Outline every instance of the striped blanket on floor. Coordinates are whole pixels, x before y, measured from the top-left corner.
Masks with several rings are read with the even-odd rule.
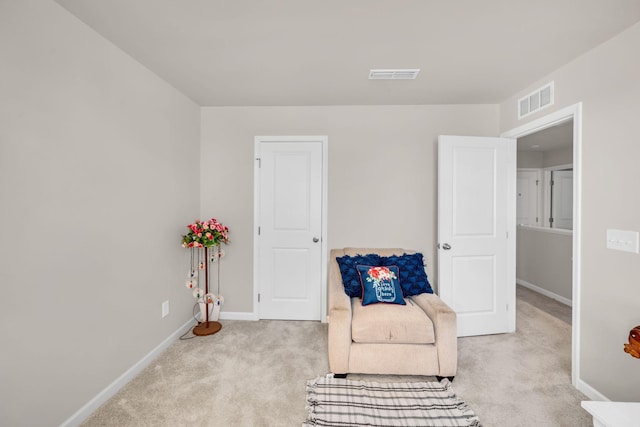
[[[430,426],[434,427],[467,426],[479,427],[481,425],[478,418],[465,402],[458,398],[452,390],[450,382],[445,378],[440,382],[413,382],[395,383],[356,381],[344,379],[319,377],[307,382],[307,408],[309,412],[308,419],[302,426]]]

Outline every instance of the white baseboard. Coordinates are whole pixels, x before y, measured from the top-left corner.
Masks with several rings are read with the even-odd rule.
[[[597,401],[611,401],[607,397],[588,384],[582,380],[578,379],[576,388],[592,400]]]
[[[572,307],[572,300],[554,293],[545,289],[528,282],[521,279],[516,279],[516,283],[531,290],[546,296],[564,304]]]
[[[83,406],[59,426],[64,427],[74,427],[79,425],[104,403],[119,391],[125,385],[151,363],[154,359],[174,342],[189,329],[194,326],[195,322],[192,318],[183,325],[136,363]]]
[[[230,312],[220,311],[220,319],[225,320],[242,320],[255,321],[259,320],[257,313],[253,312]]]

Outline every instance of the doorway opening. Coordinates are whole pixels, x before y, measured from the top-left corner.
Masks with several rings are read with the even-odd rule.
[[[570,274],[571,288],[570,297],[563,302],[570,302],[572,307],[571,319],[572,329],[571,362],[571,372],[572,384],[577,388],[579,379],[580,289],[581,192],[581,104],[578,103],[503,133],[501,136],[518,140],[518,146],[527,144],[542,146],[542,143],[531,142],[532,139],[552,133],[571,133],[571,149],[564,148],[564,161],[570,159],[570,163],[560,163],[554,166],[544,166],[544,154],[542,155],[543,163],[541,168],[526,168],[525,158],[529,155],[518,153],[518,164],[524,169],[541,169],[539,181],[543,183],[546,175],[549,185],[549,190],[542,189],[536,190],[528,182],[528,201],[517,215],[518,223],[525,220],[530,222],[537,216],[538,224],[518,226],[518,233],[525,232],[545,233],[559,237],[570,237],[570,242],[564,244],[571,247],[570,264]],[[556,201],[556,210],[553,212],[553,193],[550,189],[555,184],[553,170],[572,169],[570,191],[572,197],[570,222],[566,210],[567,202]],[[540,201],[532,208],[533,195],[529,194],[532,191],[536,192],[535,197]],[[564,203],[564,211],[559,213],[557,209],[559,203]],[[563,216],[561,224],[555,220],[554,214]],[[557,292],[549,291],[556,297],[563,297]],[[572,230],[557,226],[561,225],[567,227],[570,223]],[[564,185],[567,194],[567,180]],[[524,188],[524,180],[519,187]],[[539,154],[529,157],[540,157]],[[543,288],[538,286],[537,292]],[[549,247],[544,247],[545,252]],[[556,154],[561,154],[559,150]]]
[[[517,141],[517,219],[516,272],[517,284],[571,307],[572,303],[572,245],[573,223],[573,119],[516,139]],[[563,321],[566,317],[566,310],[561,310]],[[558,309],[550,314],[560,314]],[[570,315],[567,323],[571,324]]]

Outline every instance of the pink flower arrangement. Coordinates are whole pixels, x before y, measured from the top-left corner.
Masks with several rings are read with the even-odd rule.
[[[371,267],[368,271],[368,276],[366,280],[369,282],[373,282],[373,287],[379,286],[381,281],[389,281],[397,278],[394,272],[389,269],[390,268],[384,267]]]
[[[183,236],[182,242],[182,246],[186,248],[194,248],[210,247],[219,245],[222,243],[228,243],[228,238],[229,228],[218,222],[214,217],[209,220],[205,221],[196,220],[194,223],[188,225],[189,232]]]

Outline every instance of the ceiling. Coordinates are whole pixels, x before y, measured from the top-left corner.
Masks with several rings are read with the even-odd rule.
[[[518,151],[536,151],[541,152],[568,148],[573,146],[573,119],[566,122],[517,139],[517,143]]]
[[[56,0],[60,5],[202,106],[458,104],[498,103],[640,20],[640,0],[252,0]],[[367,80],[370,68],[421,68],[417,80]]]

